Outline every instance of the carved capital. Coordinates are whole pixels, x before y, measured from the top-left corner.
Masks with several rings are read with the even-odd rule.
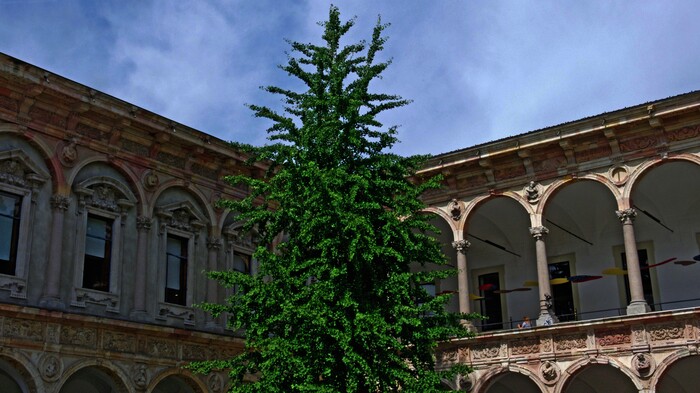
[[[549,232],[548,228],[547,228],[543,226],[539,226],[535,227],[530,227],[529,229],[530,233],[535,239],[536,240],[543,240],[543,239]]]
[[[471,244],[468,240],[462,239],[463,240],[453,241],[452,243],[452,247],[457,250],[457,251],[465,254],[468,250],[471,245]]]
[[[617,210],[616,213],[617,216],[623,224],[633,222],[637,215],[637,214],[636,210],[632,208],[628,208],[628,209],[621,210]]]
[[[139,231],[143,231],[147,232],[150,231],[152,223],[152,219],[150,217],[142,216],[138,216],[136,220],[136,224],[138,232]]]
[[[220,238],[213,238],[211,237],[207,239],[207,243],[206,244],[208,249],[211,250],[219,250],[222,244],[222,242]]]
[[[57,194],[56,194],[51,197],[51,198],[50,202],[53,209],[58,209],[63,211],[67,210],[70,204],[70,198],[66,196]]]

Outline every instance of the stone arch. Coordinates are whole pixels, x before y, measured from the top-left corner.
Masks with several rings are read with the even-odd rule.
[[[168,369],[153,377],[146,391],[156,393],[165,393],[155,389],[162,383],[172,378],[176,378],[177,381],[184,384],[188,387],[192,389],[192,393],[204,393],[209,391],[209,390],[205,383],[189,371],[181,368],[175,369]],[[183,393],[191,393],[189,392],[183,391]]]
[[[64,390],[72,387],[73,381],[79,378],[92,379],[96,379],[104,383],[111,383],[115,393],[134,393],[133,387],[124,371],[111,362],[100,359],[88,359],[86,360],[78,361],[66,370],[58,381],[57,386],[60,386],[59,393],[70,393],[76,390]],[[82,382],[78,379],[77,382]],[[94,391],[99,393],[99,390]]]
[[[656,167],[672,161],[690,162],[700,166],[700,158],[696,155],[684,153],[676,156],[668,157],[662,157],[647,161],[640,165],[630,176],[624,188],[622,196],[623,200],[629,203],[632,194],[635,188],[644,176],[649,173],[652,169]],[[625,206],[621,208],[628,208],[632,206]]]
[[[581,375],[582,372],[586,372],[586,368],[591,367],[609,367],[624,375],[631,384],[635,390],[604,390],[598,391],[584,390],[589,393],[615,391],[618,393],[635,393],[642,390],[643,386],[641,382],[633,372],[616,359],[600,356],[595,358],[583,358],[573,362],[562,372],[562,376],[552,392],[557,393],[565,393],[569,392],[570,385],[574,382],[577,375]],[[604,379],[608,383],[609,378]]]
[[[2,373],[14,381],[22,393],[38,393],[44,390],[44,387],[41,378],[29,359],[24,355],[13,350],[0,355],[0,381],[2,381]],[[7,388],[7,381],[3,381],[3,389]]]
[[[197,188],[190,183],[180,179],[173,179],[164,183],[154,191],[148,213],[153,214],[156,207],[155,205],[163,193],[169,189],[174,188],[181,188],[185,190],[193,196],[199,206],[203,209],[206,216],[207,222],[212,228],[220,228],[222,224],[218,222],[217,215],[212,205],[207,200],[206,196]]]
[[[678,362],[687,362],[691,359],[695,362],[700,364],[700,356],[691,354],[686,350],[677,350],[662,360],[657,366],[653,376],[650,380],[650,387],[660,392],[659,388],[663,386],[664,381],[673,370],[675,365],[677,367],[680,363]],[[695,380],[691,381],[689,384],[694,387],[698,386],[698,380],[700,376],[694,374]],[[677,393],[689,393],[691,390],[677,390]]]
[[[546,209],[549,201],[561,190],[572,182],[585,181],[593,181],[601,184],[607,188],[611,193],[614,199],[619,203],[622,196],[617,187],[608,179],[604,176],[596,174],[587,174],[585,175],[574,178],[570,177],[556,180],[545,189],[541,198],[537,206],[537,214],[542,215]]]
[[[506,367],[500,366],[494,366],[490,368],[483,374],[477,378],[472,392],[477,393],[489,393],[490,389],[499,379],[510,376],[518,376],[527,378],[535,386],[530,386],[530,390],[517,390],[520,392],[528,392],[528,393],[537,391],[542,392],[546,392],[547,390],[545,386],[530,369],[514,365],[510,365]],[[518,389],[523,389],[522,384]]]
[[[124,177],[127,183],[126,186],[134,197],[136,202],[140,205],[141,210],[138,214],[145,215],[147,208],[147,203],[145,193],[140,183],[139,177],[134,173],[130,167],[118,161],[111,161],[105,156],[94,156],[77,163],[71,172],[66,182],[68,186],[72,187],[78,175],[85,168],[91,164],[96,163],[103,163],[113,168]],[[103,177],[101,178],[105,179],[108,177]]]
[[[472,214],[480,207],[492,200],[499,198],[505,198],[512,199],[524,208],[526,214],[530,215],[535,214],[530,204],[523,198],[514,192],[507,192],[500,194],[495,194],[477,197],[468,203],[463,214],[462,228],[465,232],[468,228],[469,220]]]
[[[449,214],[442,209],[437,207],[427,207],[419,213],[427,214],[431,214],[440,217],[447,225],[452,231],[453,235],[453,240],[459,240],[459,228],[462,226],[459,224],[463,223],[464,218],[464,214],[456,225],[455,222]]]
[[[48,169],[52,180],[52,190],[54,193],[66,187],[65,177],[60,162],[54,153],[54,149],[47,144],[38,134],[31,132],[27,132],[26,128],[15,124],[0,122],[0,134],[6,133],[17,135],[20,139],[25,141],[38,151],[43,158]]]

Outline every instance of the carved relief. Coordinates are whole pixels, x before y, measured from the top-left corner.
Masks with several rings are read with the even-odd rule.
[[[207,241],[207,248],[211,250],[217,250],[221,248],[222,242],[220,238],[208,238]]]
[[[146,189],[152,190],[156,188],[159,184],[160,180],[158,176],[155,172],[151,171],[148,171],[144,177],[143,179],[143,183]]]
[[[448,206],[448,210],[453,220],[457,221],[461,218],[463,211],[462,202],[461,202],[456,199],[452,199]]]
[[[627,209],[622,210],[618,210],[617,209],[616,214],[622,223],[633,222],[637,215],[636,210],[632,208]]]
[[[68,344],[90,348],[96,348],[97,340],[97,334],[95,329],[80,327],[63,326],[61,329],[60,340],[61,344]]]
[[[142,216],[138,216],[136,220],[136,222],[137,230],[142,231],[146,231],[146,232],[150,231],[152,223],[152,219],[150,217]]]
[[[552,338],[550,337],[546,337],[541,339],[541,346],[542,352],[552,352],[553,345]]]
[[[622,345],[631,343],[631,337],[630,330],[626,328],[619,329],[609,330],[597,332],[596,336],[596,341],[598,346],[603,346]]]
[[[186,231],[191,231],[192,229],[191,223],[190,223],[192,219],[190,214],[187,210],[183,209],[178,209],[173,211],[169,221],[168,221],[167,225],[172,227]]]
[[[478,360],[495,358],[500,355],[500,345],[494,344],[486,344],[482,345],[477,345],[473,346],[471,352],[473,360]]]
[[[107,351],[121,352],[134,353],[135,351],[136,338],[132,335],[110,331],[106,331],[103,335],[103,349]]]
[[[22,299],[26,299],[27,295],[25,290],[26,288],[26,282],[24,279],[14,276],[0,276],[0,290],[5,290],[10,291],[10,297],[15,298]]]
[[[44,380],[47,382],[54,382],[59,379],[63,372],[63,363],[60,358],[53,354],[49,353],[44,353],[41,357],[39,361],[39,371],[42,378]]]
[[[558,351],[570,350],[575,349],[585,349],[587,336],[582,334],[576,334],[570,335],[562,336],[556,339],[555,344],[555,349]]]
[[[3,332],[5,337],[12,337],[36,341],[43,341],[44,337],[43,332],[43,324],[40,322],[29,320],[10,318],[6,318],[4,322],[4,327]]]
[[[182,356],[183,360],[193,360],[216,359],[222,356],[213,352],[216,352],[211,348],[207,346],[197,345],[184,344],[182,347]]]
[[[10,159],[0,162],[0,182],[13,185],[22,186],[26,186],[25,173],[27,170],[25,166],[18,160]]]
[[[646,341],[644,326],[642,325],[637,325],[632,327],[632,333],[633,341],[636,345],[637,344],[645,343]]]
[[[59,344],[60,325],[51,323],[47,324],[46,331],[46,342],[48,343],[55,344]]]
[[[440,366],[450,366],[458,363],[459,359],[459,354],[457,350],[452,350],[448,351],[442,351],[437,354],[437,364]]]
[[[545,361],[541,363],[539,368],[539,372],[545,384],[550,385],[554,385],[559,380],[561,373],[558,366],[553,362],[549,361]]]
[[[657,145],[658,141],[656,137],[652,136],[645,136],[641,137],[627,140],[619,144],[621,152],[627,152],[641,150],[653,147]]]
[[[106,305],[106,311],[117,313],[119,312],[119,297],[115,294],[87,290],[80,288],[75,288],[76,298],[70,303],[73,306],[85,308],[87,303],[102,305]]]
[[[70,200],[71,199],[66,196],[56,194],[51,197],[51,198],[50,202],[51,206],[55,211],[56,209],[66,211],[68,208],[70,204]]]
[[[547,228],[543,226],[538,226],[536,227],[530,227],[529,229],[530,233],[536,241],[537,240],[542,240],[549,232],[548,228]]]
[[[540,199],[542,186],[534,181],[530,181],[527,186],[524,187],[523,191],[523,195],[525,196],[529,203],[533,204],[537,203]]]
[[[692,138],[697,137],[700,133],[700,125],[695,125],[697,126],[686,127],[676,130],[666,132],[666,137],[669,142],[674,142]]]
[[[72,167],[78,158],[78,152],[76,148],[77,143],[76,139],[72,139],[67,143],[63,145],[60,151],[59,159],[62,164],[67,167]]]
[[[177,349],[176,345],[173,341],[157,339],[153,338],[149,338],[146,344],[146,354],[157,358],[162,357],[174,359],[177,358]]]
[[[145,364],[138,363],[140,364],[136,364],[132,367],[131,374],[131,378],[133,383],[135,387],[141,390],[145,389],[148,384],[148,377],[147,368]]]
[[[208,377],[207,384],[211,392],[216,393],[222,392],[223,390],[223,379],[220,374],[213,373]]]
[[[538,339],[535,338],[531,339],[524,339],[511,341],[509,345],[511,355],[522,355],[538,353],[540,348],[540,344]]]
[[[631,362],[632,368],[637,375],[641,377],[646,377],[650,375],[654,372],[655,368],[655,362],[652,356],[647,353],[639,353],[634,355]]]
[[[685,327],[681,324],[676,323],[672,324],[663,324],[653,325],[649,326],[647,330],[651,341],[664,341],[669,340],[682,339],[684,336]]]
[[[166,319],[170,317],[176,318],[183,319],[185,325],[195,325],[195,317],[194,312],[190,309],[186,307],[181,307],[169,304],[161,304],[159,312],[156,318],[159,319]]]

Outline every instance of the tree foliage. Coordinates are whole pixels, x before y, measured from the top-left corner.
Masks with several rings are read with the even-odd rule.
[[[439,341],[469,334],[458,322],[464,316],[447,313],[444,308],[448,295],[430,297],[420,284],[453,275],[455,271],[423,268],[446,264],[439,245],[430,234],[435,230],[419,212],[425,207],[418,198],[424,190],[439,186],[439,179],[431,179],[420,185],[408,180],[426,157],[401,157],[387,151],[396,141],[396,126],[384,130],[376,115],[405,105],[409,102],[395,95],[370,92],[370,83],[380,77],[391,63],[376,60],[387,39],[382,35],[387,26],[378,20],[369,42],[341,45],[341,40],[354,24],[354,19],[342,23],[338,9],[331,6],[328,21],[322,23],[324,46],[292,42],[288,63],[280,67],[305,85],[303,93],[268,85],[262,89],[282,97],[285,109],[280,112],[263,106],[249,105],[257,117],[270,119],[274,124],[267,130],[273,143],[253,150],[254,159],[269,162],[271,167],[263,179],[241,176],[227,177],[232,184],[247,184],[251,194],[241,201],[225,200],[222,205],[239,213],[247,228],[258,232],[259,244],[254,256],[259,263],[259,273],[252,276],[233,271],[212,272],[208,275],[236,292],[222,305],[208,304],[203,307],[217,315],[226,312],[232,328],[245,330],[246,352],[232,359],[192,364],[194,371],[229,370],[233,381],[232,392],[383,392],[387,391],[422,392],[437,390],[442,374],[435,371],[434,351]],[[241,383],[245,374],[256,375],[254,384]]]

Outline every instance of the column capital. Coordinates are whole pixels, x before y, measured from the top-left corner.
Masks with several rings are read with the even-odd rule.
[[[138,231],[144,231],[146,232],[150,231],[152,223],[152,219],[150,217],[142,216],[138,216],[136,220],[136,226]]]
[[[220,238],[210,237],[207,240],[207,248],[210,250],[217,250],[221,248],[222,242]]]
[[[454,241],[452,243],[452,247],[457,250],[457,251],[462,253],[466,253],[471,245],[471,244],[468,240],[464,239],[460,240]]]
[[[632,208],[627,208],[629,209],[620,210],[616,210],[615,212],[618,217],[623,224],[627,223],[628,222],[633,222],[637,215],[636,209]]]
[[[530,233],[535,239],[536,240],[542,240],[549,232],[548,228],[547,228],[543,226],[538,226],[536,227],[530,227],[529,229]]]
[[[50,203],[52,208],[56,210],[60,210],[65,211],[67,210],[70,204],[70,198],[67,196],[62,195],[58,194],[56,194],[51,197]]]

